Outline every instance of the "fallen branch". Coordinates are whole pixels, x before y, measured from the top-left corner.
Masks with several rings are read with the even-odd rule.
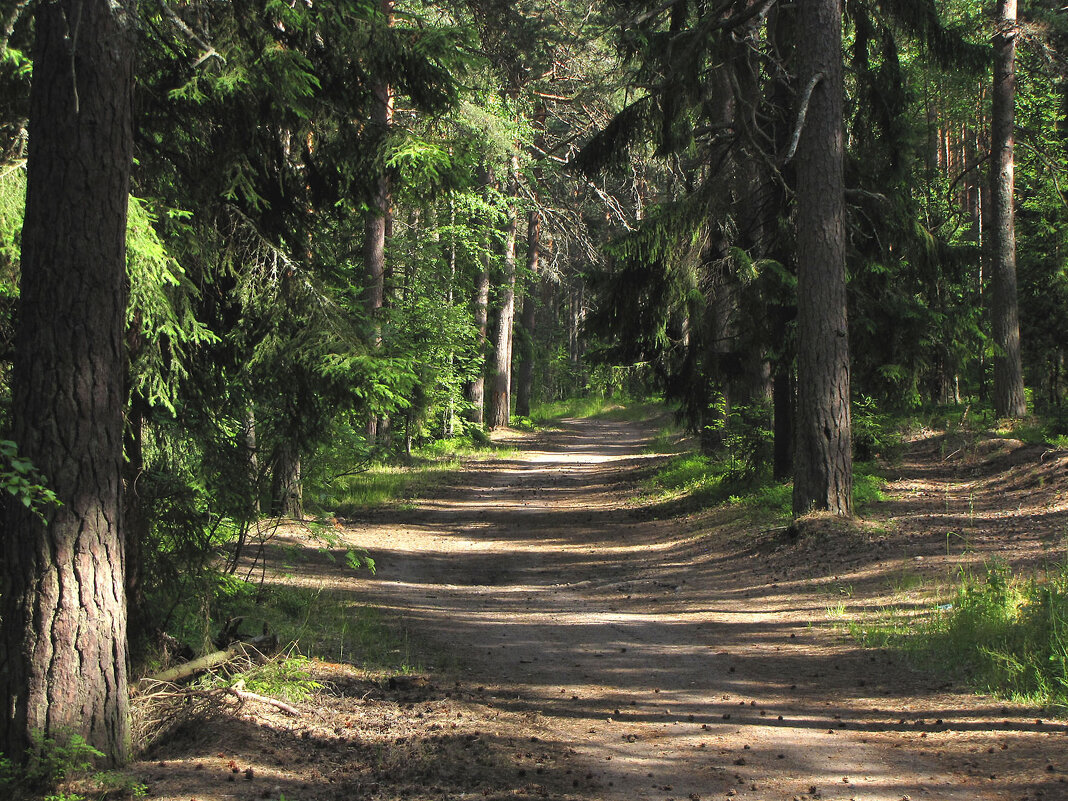
[[[298,709],[293,706],[273,698],[246,691],[235,687],[225,688],[227,692],[242,700],[251,701],[255,701],[272,706],[292,716],[297,716],[300,714]]]
[[[259,646],[267,646],[267,650],[273,648],[277,641],[275,635],[264,635],[253,638],[249,641],[240,641],[232,644],[225,649],[213,652],[147,678],[151,681],[176,683],[246,655],[249,648],[260,650]]]

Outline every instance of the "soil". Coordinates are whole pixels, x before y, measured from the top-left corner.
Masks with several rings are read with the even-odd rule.
[[[344,663],[312,662],[312,673],[325,687],[293,715],[254,700],[189,704],[130,772],[157,799],[514,799],[851,799],[875,800],[1068,799],[1068,725],[1041,710],[974,694],[946,679],[916,670],[898,653],[861,648],[842,628],[888,603],[915,604],[962,565],[996,558],[1025,570],[1063,557],[1068,520],[1068,454],[1009,441],[928,435],[915,441],[891,470],[890,500],[864,509],[862,524],[812,518],[791,538],[780,520],[738,505],[706,510],[650,500],[641,485],[660,457],[642,452],[655,428],[649,424],[571,419],[555,431],[509,435],[519,455],[469,464],[458,478],[411,505],[344,522],[341,535],[376,558],[377,574],[347,571],[312,548],[298,528],[287,533],[290,547],[310,549],[298,568],[272,564],[274,581],[326,586],[380,609],[406,631],[420,662],[438,667],[422,675],[379,676]]]

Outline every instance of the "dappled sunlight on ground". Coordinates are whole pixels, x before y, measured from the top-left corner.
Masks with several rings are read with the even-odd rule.
[[[902,615],[925,613],[936,590],[962,564],[980,565],[995,554],[1028,566],[1056,553],[1066,528],[1065,456],[996,451],[975,462],[930,464],[931,453],[898,464],[890,502],[874,506],[865,525],[817,527],[802,541],[787,540],[783,524],[758,510],[723,508],[658,518],[636,498],[640,479],[659,458],[642,452],[651,432],[640,423],[565,420],[560,430],[536,436],[505,433],[520,455],[480,462],[409,511],[374,512],[348,522],[328,551],[307,550],[301,564],[269,573],[268,580],[373,605],[407,632],[420,663],[439,667],[421,683],[387,692],[381,679],[351,678],[351,668],[334,665],[335,683],[360,689],[318,699],[314,721],[273,721],[284,748],[301,760],[298,783],[269,774],[286,798],[453,798],[469,792],[482,798],[529,796],[594,799],[865,799],[1068,799],[1066,725],[1026,706],[977,698],[938,677],[923,676],[894,654],[861,648],[841,632],[842,621],[862,619],[892,599]],[[316,546],[304,529],[284,530],[265,552],[269,565],[285,564],[286,554]],[[344,546],[366,549],[378,564],[375,575],[345,567]],[[1007,550],[1005,532],[1019,532]]]

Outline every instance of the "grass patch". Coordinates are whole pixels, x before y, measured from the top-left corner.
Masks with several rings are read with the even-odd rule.
[[[316,483],[305,492],[309,509],[320,515],[335,515],[347,516],[363,510],[407,503],[416,498],[428,487],[442,483],[462,470],[463,460],[507,457],[516,453],[515,448],[494,443],[481,431],[473,429],[468,435],[435,441],[415,450],[410,460],[400,463],[378,463]]]
[[[582,419],[593,418],[618,421],[636,421],[656,418],[667,414],[668,409],[661,401],[653,399],[639,400],[615,399],[599,397],[587,397],[537,404],[531,410],[530,420],[536,425],[546,425],[568,418]]]
[[[890,607],[871,622],[850,624],[850,634],[863,645],[904,651],[920,666],[963,680],[980,691],[1049,707],[1062,715],[1068,712],[1068,562],[1040,576],[1018,576],[1002,565],[989,565],[985,574],[961,573],[950,596],[930,605],[918,616]]]
[[[375,465],[364,471],[336,479],[317,501],[316,506],[342,516],[350,515],[358,511],[413,499],[426,487],[442,482],[460,470],[462,464],[458,458],[444,458],[422,464],[408,465]]]
[[[652,476],[647,485],[654,501],[661,502],[689,498],[703,505],[727,503],[763,510],[780,517],[790,517],[792,510],[792,482],[775,482],[765,470],[754,475],[739,468],[731,460],[711,457],[692,452],[680,455],[667,461]],[[885,500],[885,479],[877,473],[873,463],[857,463],[854,467],[854,505],[859,510],[870,504]]]
[[[325,588],[305,587],[269,582],[261,586],[248,582],[241,582],[244,586],[225,610],[227,617],[245,617],[247,631],[257,631],[264,627],[278,636],[280,642],[292,644],[293,655],[356,664],[366,669],[396,672],[412,672],[418,668],[406,633],[391,625],[380,610],[356,602],[346,593],[331,591]]]

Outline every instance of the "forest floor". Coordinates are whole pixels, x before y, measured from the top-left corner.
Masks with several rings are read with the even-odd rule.
[[[342,537],[375,557],[377,574],[346,569],[341,548],[330,559],[294,527],[278,541],[270,580],[304,586],[377,607],[406,631],[416,662],[432,668],[390,678],[338,662],[313,661],[309,669],[324,686],[293,715],[253,701],[173,717],[176,724],[130,770],[158,799],[413,799],[856,799],[861,800],[1068,799],[1068,724],[1034,708],[986,697],[911,667],[900,654],[862,648],[843,631],[845,622],[874,614],[887,603],[923,606],[924,593],[950,580],[959,566],[997,558],[1024,571],[1063,557],[1068,520],[1068,455],[1007,440],[981,441],[931,435],[916,441],[890,470],[889,500],[868,508],[861,526],[811,525],[804,536],[790,541],[779,522],[739,504],[703,511],[643,495],[643,481],[662,457],[646,454],[652,425],[592,419],[565,421],[557,431],[509,435],[518,450],[506,458],[472,463],[453,481],[406,506],[343,522]]]

